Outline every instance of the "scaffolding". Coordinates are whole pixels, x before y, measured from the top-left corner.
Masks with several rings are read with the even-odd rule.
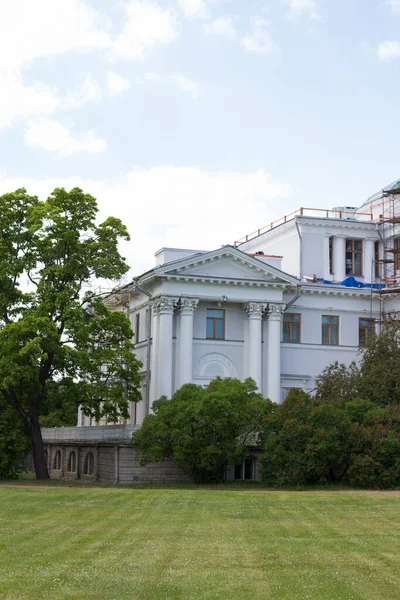
[[[400,312],[395,309],[394,302],[400,298],[400,180],[391,184],[368,199],[371,211],[378,225],[378,231],[380,238],[380,249],[374,257],[374,282],[378,285],[374,292],[379,296],[380,306],[380,321],[395,320],[400,320]]]

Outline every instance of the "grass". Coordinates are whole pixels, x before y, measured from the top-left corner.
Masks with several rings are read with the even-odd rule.
[[[398,599],[400,586],[400,495],[388,493],[365,493],[314,491],[297,492],[221,489],[217,491],[179,487],[164,489],[81,487],[5,487],[0,485],[0,599],[5,600],[65,600],[69,599],[112,600],[190,600],[194,599],[255,600],[319,600]]]

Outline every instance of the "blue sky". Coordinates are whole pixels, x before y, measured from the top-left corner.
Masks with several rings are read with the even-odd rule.
[[[400,0],[130,0],[118,2],[99,0],[0,0],[0,193],[22,186],[44,198],[56,186],[70,187],[78,185],[98,198],[102,216],[113,214],[122,218],[130,229],[132,241],[123,248],[135,274],[152,266],[154,252],[161,246],[192,247],[209,250],[229,242],[300,206],[321,207],[360,205],[371,194],[400,176],[398,140],[400,84]]]

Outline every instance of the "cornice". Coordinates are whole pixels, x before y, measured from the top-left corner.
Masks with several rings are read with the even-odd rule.
[[[206,283],[210,283],[222,285],[229,285],[241,287],[257,287],[283,289],[295,289],[295,286],[291,283],[275,281],[268,281],[243,279],[239,279],[198,275],[177,275],[169,274],[167,275],[158,275],[156,279],[167,281],[171,280],[174,281],[189,282]]]
[[[337,296],[341,296],[366,297],[370,297],[371,293],[371,288],[348,288],[344,286],[321,285],[315,284],[304,284],[299,286],[299,293],[306,295],[316,295]]]

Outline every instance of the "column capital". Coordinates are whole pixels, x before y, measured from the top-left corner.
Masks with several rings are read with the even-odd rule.
[[[262,319],[263,316],[266,310],[268,305],[266,303],[248,302],[244,307],[244,311],[248,318],[251,319]]]
[[[194,313],[196,309],[199,302],[199,299],[189,298],[181,298],[179,302],[178,308],[181,315],[194,315]]]
[[[161,296],[151,301],[152,310],[154,315],[163,314],[173,314],[175,308],[178,302],[178,298],[167,296]]]
[[[285,305],[283,304],[269,304],[268,319],[268,320],[273,321],[280,321],[282,316],[285,311]]]

